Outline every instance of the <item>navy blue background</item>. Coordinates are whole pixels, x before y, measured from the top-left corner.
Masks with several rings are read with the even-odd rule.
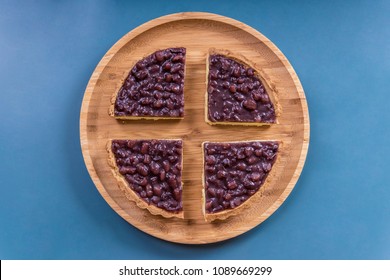
[[[0,1],[0,75],[1,79],[0,126],[0,259],[297,259],[390,259],[390,170],[389,166],[390,78],[390,1],[245,1],[163,1],[4,1]],[[107,50],[126,33],[144,22],[163,15],[184,11],[205,11],[224,15],[241,21],[260,31],[277,45],[293,65],[304,87],[309,106],[311,125],[311,141],[306,165],[294,191],[278,211],[259,227],[237,238],[221,243],[203,246],[180,245],[159,240],[141,232],[126,222],[112,210],[98,193],[85,168],[79,142],[79,114],[84,90],[95,67]]]

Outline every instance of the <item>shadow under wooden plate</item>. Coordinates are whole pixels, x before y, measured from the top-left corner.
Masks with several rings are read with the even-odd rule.
[[[286,58],[267,38],[252,28],[238,21],[218,15],[206,13],[181,13],[162,17],[144,24],[125,35],[105,54],[93,73],[85,92],[80,115],[80,134],[83,156],[90,175],[100,193],[113,209],[128,222],[139,229],[158,238],[178,243],[197,244],[217,242],[237,236],[257,226],[271,215],[283,202],[291,192],[302,170],[308,149],[309,137],[309,119],[307,105],[302,87],[296,74]],[[272,180],[256,203],[239,215],[226,220],[206,223],[203,218],[201,206],[202,172],[202,160],[201,143],[205,141],[243,141],[246,140],[278,140],[284,142],[272,171]],[[132,202],[128,201],[119,188],[107,162],[106,144],[108,139],[157,139],[180,138],[184,140],[183,196],[185,213],[185,219],[168,219],[151,215],[148,211],[140,209]],[[205,123],[204,117],[206,56],[210,48],[223,49],[238,53],[253,62],[253,67],[260,72],[268,90],[272,90],[277,97],[281,111],[276,125],[259,127],[237,126],[212,126]],[[132,66],[140,59],[160,49],[184,46],[187,50],[185,89],[185,116],[183,120],[139,121],[117,121],[108,115],[111,97],[120,87]]]

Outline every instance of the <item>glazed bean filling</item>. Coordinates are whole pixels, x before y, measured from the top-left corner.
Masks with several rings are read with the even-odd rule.
[[[248,122],[271,123],[275,123],[276,119],[275,110],[273,105],[265,88],[255,73],[254,69],[246,66],[234,60],[219,54],[209,56],[208,97],[208,119],[212,122]]]
[[[205,193],[205,208],[207,213],[216,213],[224,210],[233,209],[237,207],[258,191],[265,181],[276,159],[279,146],[278,142],[269,141],[265,142],[255,141],[257,142],[229,143],[204,143],[204,157]]]
[[[170,212],[178,212],[182,210],[182,185],[181,181],[182,159],[182,141],[178,140],[113,140],[111,148],[114,155],[119,172],[129,184],[130,188],[142,199],[147,203]]]
[[[168,48],[170,49],[160,50],[141,60],[133,67],[118,93],[114,109],[115,116],[178,117],[184,117],[184,84],[185,62],[186,48]]]

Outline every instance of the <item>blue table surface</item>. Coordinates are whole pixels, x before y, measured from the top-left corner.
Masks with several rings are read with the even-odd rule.
[[[1,79],[0,126],[0,259],[390,259],[390,128],[390,1],[229,1],[50,1],[6,1],[0,1],[0,75]],[[265,223],[238,237],[221,243],[198,246],[174,244],[149,236],[129,224],[113,211],[97,191],[85,167],[81,152],[79,137],[79,115],[83,94],[91,74],[101,58],[112,45],[125,34],[142,23],[160,16],[183,11],[202,11],[220,14],[242,21],[260,31],[278,46],[294,67],[303,85],[309,105],[311,128],[310,148],[304,170],[294,190],[284,204]]]

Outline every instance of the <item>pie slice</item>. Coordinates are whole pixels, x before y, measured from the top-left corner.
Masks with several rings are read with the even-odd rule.
[[[262,196],[260,189],[264,189],[264,185],[268,182],[267,178],[276,160],[280,144],[276,141],[247,141],[243,142],[203,142],[204,171],[203,180],[203,208],[205,220],[208,222],[218,219],[223,220],[231,216],[239,214],[244,209],[250,206],[251,202],[255,196]]]
[[[183,218],[182,195],[182,149],[183,147],[182,140],[110,140],[107,145],[107,149],[109,156],[109,163],[120,188],[125,194],[128,199],[135,202],[140,208],[147,209],[151,214],[160,215],[167,218],[172,217]]]
[[[112,97],[109,114],[118,119],[130,120],[133,119],[179,119],[184,117],[184,82],[185,70],[186,48],[167,48],[169,49],[160,50],[138,61],[131,70],[119,91]]]
[[[256,126],[276,123],[276,109],[268,93],[261,80],[259,73],[243,61],[233,57],[230,53],[223,51],[216,52],[211,50],[208,58],[207,67],[207,89],[206,98],[207,102],[205,110],[206,114],[206,122],[210,124],[245,125],[256,125]],[[273,95],[272,99],[276,99]]]

